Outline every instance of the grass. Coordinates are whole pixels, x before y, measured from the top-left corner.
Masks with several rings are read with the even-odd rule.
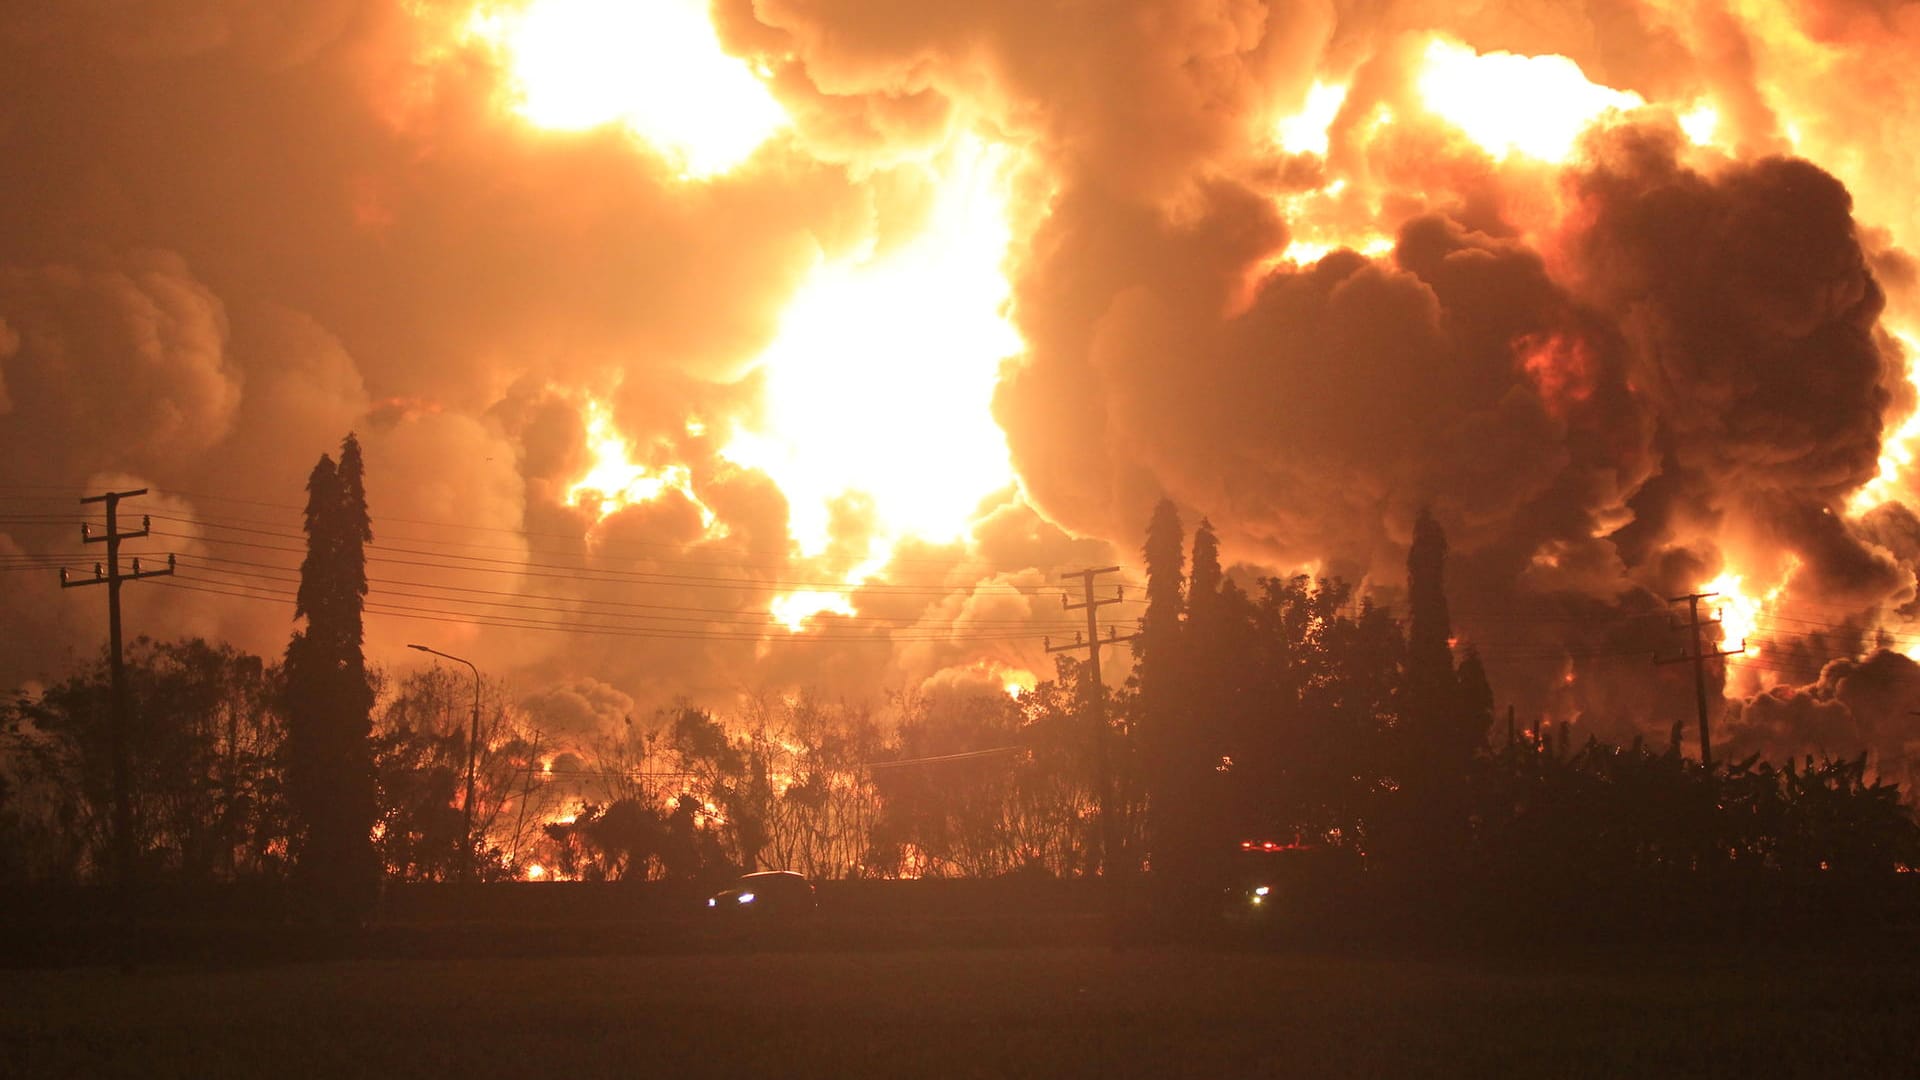
[[[1593,956],[1546,965],[1505,961],[1074,947],[355,959],[236,969],[148,969],[127,977],[102,968],[10,972],[0,979],[0,1073],[27,1076],[856,1076],[1666,1076],[1908,1076],[1920,1058],[1920,976],[1905,956],[1821,959],[1706,955]]]

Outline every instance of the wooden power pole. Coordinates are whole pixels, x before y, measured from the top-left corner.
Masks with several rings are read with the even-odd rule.
[[[1134,640],[1137,635],[1119,635],[1110,628],[1106,638],[1099,637],[1097,613],[1099,607],[1122,602],[1124,587],[1117,586],[1114,597],[1096,600],[1094,593],[1095,578],[1100,575],[1119,572],[1120,567],[1112,566],[1062,574],[1063,579],[1080,579],[1083,587],[1083,602],[1071,603],[1062,595],[1063,610],[1086,610],[1087,626],[1083,639],[1078,632],[1074,644],[1055,646],[1045,640],[1047,653],[1087,650],[1091,687],[1090,694],[1100,827],[1102,873],[1116,881],[1119,848],[1114,810],[1115,796],[1111,753],[1100,664],[1100,647]]]
[[[1715,593],[1694,593],[1668,600],[1671,604],[1689,603],[1689,613],[1687,622],[1673,621],[1673,628],[1690,630],[1690,648],[1677,657],[1655,660],[1660,665],[1691,662],[1694,668],[1701,759],[1703,766],[1710,772],[1712,767],[1705,665],[1707,659],[1745,653],[1745,642],[1737,649],[1707,649],[1701,631],[1707,626],[1720,624],[1719,616],[1703,621],[1700,615],[1700,601],[1719,595]]]
[[[139,532],[121,532],[117,515],[119,500],[147,494],[147,488],[81,498],[82,505],[105,503],[105,535],[95,536],[88,525],[82,524],[82,543],[106,543],[108,552],[104,564],[96,562],[92,578],[72,579],[64,568],[59,577],[63,588],[103,585],[107,586],[109,630],[110,708],[109,736],[113,791],[113,839],[118,915],[121,927],[121,966],[131,967],[129,940],[133,911],[133,888],[136,860],[130,773],[130,705],[124,665],[120,588],[123,582],[174,574],[175,559],[169,554],[165,570],[143,569],[138,558],[133,559],[130,572],[122,574],[118,559],[121,542],[150,535],[150,519],[144,517]]]

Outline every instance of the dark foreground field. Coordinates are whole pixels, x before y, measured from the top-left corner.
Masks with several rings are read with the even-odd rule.
[[[1845,1076],[1914,1076],[1920,1068],[1920,976],[1905,956],[1787,957],[1756,948],[1748,955],[1601,952],[1543,962],[1518,957],[1426,959],[1195,949],[1021,946],[1000,947],[456,957],[280,962],[257,967],[153,967],[128,976],[97,967],[0,972],[0,1074],[11,1076],[1046,1076]]]

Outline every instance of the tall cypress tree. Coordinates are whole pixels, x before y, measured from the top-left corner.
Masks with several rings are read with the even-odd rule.
[[[1400,780],[1399,813],[1382,822],[1388,847],[1397,847],[1401,868],[1420,879],[1437,881],[1459,871],[1469,836],[1467,782],[1473,756],[1491,721],[1492,696],[1476,652],[1457,671],[1452,654],[1452,631],[1444,584],[1444,566],[1448,548],[1444,534],[1430,512],[1423,508],[1417,518],[1408,559],[1409,619],[1405,668],[1405,704],[1396,770]]]
[[[1218,540],[1210,521],[1203,518],[1193,535],[1191,571],[1187,591],[1187,619],[1182,633],[1185,674],[1182,690],[1189,716],[1188,739],[1192,744],[1192,764],[1211,769],[1227,751],[1223,748],[1224,717],[1230,674],[1225,668],[1230,652],[1229,631]]]
[[[1192,566],[1188,594],[1189,615],[1196,620],[1212,615],[1210,609],[1217,605],[1224,577],[1219,558],[1219,544],[1217,535],[1209,519],[1203,518],[1196,530],[1193,540]]]
[[[1203,518],[1194,532],[1183,643],[1187,669],[1184,688],[1186,731],[1176,762],[1180,774],[1178,788],[1191,805],[1189,832],[1193,849],[1188,869],[1211,896],[1227,885],[1231,876],[1230,856],[1236,833],[1232,790],[1245,774],[1229,775],[1239,729],[1239,685],[1249,669],[1251,658],[1238,631],[1245,624],[1243,597],[1225,577],[1220,560],[1218,537],[1210,521]],[[1239,753],[1241,765],[1249,760],[1243,751]]]
[[[1494,722],[1494,697],[1484,666],[1476,647],[1469,646],[1458,668],[1457,704],[1455,729],[1461,750],[1470,755],[1484,744]]]
[[[295,879],[315,914],[334,921],[352,922],[365,914],[378,887],[379,865],[370,834],[377,815],[370,733],[373,692],[363,657],[363,605],[367,590],[364,546],[372,537],[364,491],[362,455],[356,438],[350,433],[343,442],[339,464],[324,454],[309,476],[306,521],[308,548],[302,568],[294,618],[307,620],[291,637],[286,658],[288,735],[285,746],[288,805],[293,818]]]
[[[1445,728],[1458,696],[1456,674],[1452,654],[1450,616],[1444,588],[1444,565],[1448,549],[1444,533],[1427,508],[1420,509],[1408,558],[1408,582],[1410,614],[1407,659],[1407,723],[1420,738],[1431,738]]]
[[[1185,576],[1184,530],[1177,509],[1170,499],[1161,499],[1150,520],[1143,552],[1146,565],[1148,606],[1142,621],[1140,635],[1134,644],[1134,652],[1140,664],[1140,677],[1143,694],[1153,689],[1150,683],[1170,681],[1178,667],[1180,625],[1184,606]]]
[[[1145,760],[1141,771],[1147,788],[1149,852],[1162,906],[1175,911],[1185,902],[1180,889],[1193,878],[1195,806],[1186,761],[1191,755],[1189,658],[1183,638],[1185,536],[1176,506],[1164,498],[1156,507],[1148,527],[1143,553],[1147,572],[1147,606],[1134,647],[1137,663],[1139,723]]]

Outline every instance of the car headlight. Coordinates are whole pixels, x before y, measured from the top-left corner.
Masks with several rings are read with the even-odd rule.
[[[717,906],[717,898],[713,898],[709,897],[706,902],[707,906],[711,908]]]
[[[1270,894],[1270,887],[1263,885],[1254,889],[1253,892],[1256,897],[1264,897]]]
[[[748,904],[754,902],[755,898],[755,894],[750,892],[740,894],[737,898],[737,902],[743,904]]]

